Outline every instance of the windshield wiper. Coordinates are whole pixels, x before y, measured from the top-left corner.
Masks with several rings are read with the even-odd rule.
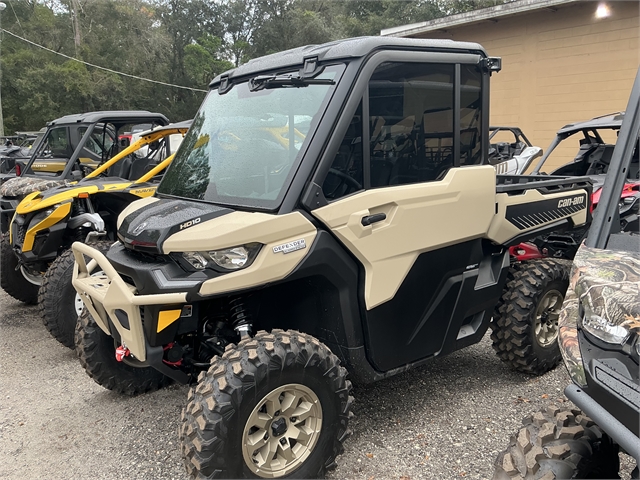
[[[288,74],[286,75],[263,75],[257,76],[249,80],[249,87],[250,91],[258,91],[264,89],[272,89],[286,87],[305,87],[309,85],[331,85],[335,84],[335,81],[331,79],[320,79],[300,76],[299,74]]]

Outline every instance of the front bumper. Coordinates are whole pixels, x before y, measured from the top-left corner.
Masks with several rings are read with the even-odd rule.
[[[110,326],[116,329],[121,341],[130,351],[137,361],[146,362],[151,350],[155,351],[158,347],[150,347],[146,337],[140,307],[159,305],[167,306],[167,311],[181,310],[187,299],[187,292],[162,293],[143,295],[138,294],[136,287],[126,282],[102,253],[86,244],[75,242],[72,247],[76,263],[72,282],[86,306],[100,328],[109,335],[114,336]],[[87,264],[85,256],[91,259]],[[102,273],[92,275],[93,271]]]
[[[636,461],[640,461],[640,438],[630,430],[617,419],[605,408],[595,400],[583,389],[575,385],[571,384],[565,388],[565,395],[599,426],[619,445],[629,454],[634,457]]]

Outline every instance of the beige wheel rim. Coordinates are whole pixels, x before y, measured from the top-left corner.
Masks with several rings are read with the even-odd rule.
[[[536,340],[541,346],[546,347],[551,345],[557,340],[558,334],[558,320],[564,297],[562,293],[556,290],[549,290],[543,297],[540,302],[536,311],[535,328],[535,336]]]
[[[244,429],[242,440],[243,457],[246,464],[253,473],[263,478],[277,478],[288,474],[299,468],[312,452],[318,441],[322,427],[322,407],[316,394],[308,387],[298,384],[288,384],[275,389],[259,401],[249,416]]]

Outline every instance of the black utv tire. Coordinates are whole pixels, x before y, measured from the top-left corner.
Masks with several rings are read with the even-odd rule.
[[[554,368],[562,360],[557,337],[557,317],[568,287],[571,263],[565,260],[553,259],[540,259],[515,264],[511,266],[503,295],[495,309],[493,319],[491,323],[493,347],[501,360],[511,365],[515,369],[528,374],[540,375]]]
[[[18,258],[13,251],[9,242],[8,235],[5,235],[1,242],[0,251],[0,286],[7,294],[20,301],[27,304],[36,304],[38,299],[38,292],[39,286],[28,281],[24,276],[18,267]]]
[[[188,473],[195,478],[262,478],[270,474],[282,478],[321,478],[326,471],[336,466],[335,459],[343,450],[343,443],[350,433],[348,425],[351,414],[351,382],[346,378],[347,372],[338,359],[327,347],[312,336],[292,330],[286,331],[275,329],[270,334],[262,330],[253,337],[227,347],[223,356],[213,358],[209,370],[200,375],[198,385],[190,390],[187,405],[183,411],[179,433],[183,458]],[[302,419],[290,415],[293,408],[297,413],[303,404],[308,407],[308,416]],[[268,419],[261,428],[251,422],[266,414]],[[311,432],[304,440],[294,440],[294,432]],[[249,444],[244,435],[257,435],[256,443]],[[255,448],[259,443],[268,448],[265,461],[263,446]],[[321,418],[318,425],[318,410]]]
[[[116,360],[114,342],[113,338],[103,332],[93,319],[89,312],[85,309],[78,319],[75,335],[76,352],[81,364],[92,379],[104,388],[123,394],[131,396],[156,390],[171,383],[170,379],[151,367],[137,368]]]
[[[580,478],[603,479],[619,478],[619,447],[593,421],[579,410],[562,409],[550,407],[547,411],[539,412],[523,421],[524,425],[517,434],[511,438],[509,447],[497,456],[493,480],[510,480],[517,479],[538,480],[569,479]]]
[[[44,325],[54,338],[68,348],[74,348],[75,344],[74,338],[76,325],[79,314],[76,304],[78,300],[77,293],[72,284],[72,277],[75,260],[71,249],[69,249],[52,262],[45,275],[38,294],[38,307]],[[101,241],[90,245],[105,254],[113,242]]]

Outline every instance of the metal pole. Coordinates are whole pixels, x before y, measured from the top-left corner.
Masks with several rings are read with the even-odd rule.
[[[4,136],[4,126],[2,109],[1,98],[2,75],[1,54],[0,55],[0,136]],[[2,11],[6,8],[6,4],[4,2],[0,2],[0,47],[2,43],[1,15]]]

